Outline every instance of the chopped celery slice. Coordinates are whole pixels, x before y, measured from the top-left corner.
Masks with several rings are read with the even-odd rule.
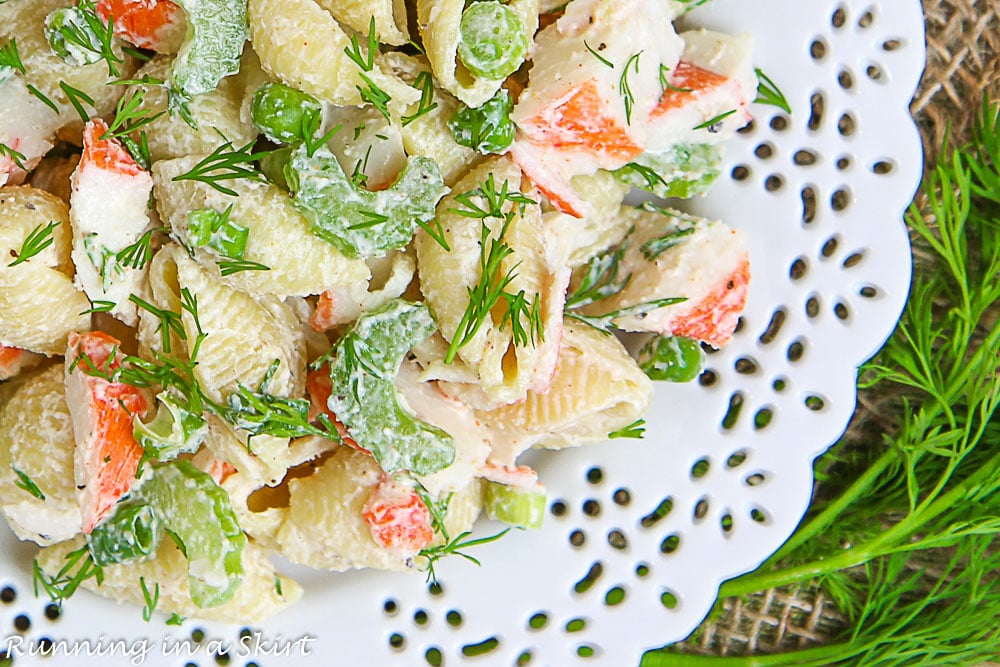
[[[243,577],[242,552],[247,540],[239,525],[228,495],[209,475],[199,470],[187,460],[178,459],[171,462],[154,466],[137,493],[138,498],[152,506],[167,532],[175,541],[188,559],[188,578],[192,602],[199,608],[211,607],[224,603],[232,598]]]
[[[293,204],[308,218],[313,234],[332,244],[348,258],[382,257],[387,251],[403,248],[410,242],[419,224],[425,224],[434,217],[436,203],[448,191],[435,161],[421,156],[410,156],[404,168],[392,185],[384,190],[372,192],[358,186],[348,178],[334,155],[323,146],[312,154],[304,146],[297,148],[285,169],[286,182],[294,193]]]
[[[718,145],[702,144],[679,144],[664,153],[643,153],[632,162],[613,172],[618,179],[636,188],[644,190],[662,198],[688,198],[705,193],[721,172],[722,147]]]
[[[518,528],[540,528],[545,514],[546,502],[546,495],[541,486],[531,489],[525,489],[494,482],[488,480],[484,493],[484,505],[488,515],[492,518]]]
[[[157,395],[159,406],[153,420],[147,424],[142,422],[138,416],[134,417],[133,428],[134,436],[148,458],[163,461],[174,459],[181,453],[194,453],[204,441],[207,434],[207,422],[202,415],[189,411],[182,405],[182,401],[169,391],[164,391]]]
[[[186,13],[188,21],[188,32],[173,64],[170,76],[171,108],[176,109],[193,96],[214,91],[223,78],[238,72],[244,45],[249,36],[246,0],[174,0]]]
[[[331,364],[332,391],[327,406],[346,427],[351,437],[361,446],[371,451],[386,472],[408,470],[418,475],[428,475],[446,467],[454,461],[455,447],[452,437],[436,427],[421,421],[400,401],[396,391],[395,379],[404,356],[411,348],[434,333],[436,325],[427,306],[395,299],[379,309],[363,315],[335,347],[336,358]]]
[[[243,260],[249,236],[249,229],[231,220],[230,215],[232,210],[231,206],[221,213],[209,208],[190,211],[187,215],[188,231],[188,240],[193,247],[207,246],[215,250],[224,257]]]
[[[126,500],[116,506],[111,515],[101,523],[86,537],[88,548],[96,565],[127,564],[142,560],[155,552],[161,541],[163,533],[163,527],[157,514],[148,503],[135,500]]]

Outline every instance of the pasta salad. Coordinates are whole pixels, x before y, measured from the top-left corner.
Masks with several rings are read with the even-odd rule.
[[[529,448],[558,448],[639,436],[656,380],[689,381],[699,374],[703,346],[724,347],[737,326],[751,276],[746,241],[739,229],[670,209],[665,201],[703,195],[720,172],[723,142],[750,120],[749,106],[759,92],[784,100],[752,62],[750,36],[675,30],[674,21],[705,0],[279,0],[0,0],[0,404],[0,509],[17,536],[41,546],[34,565],[36,587],[59,602],[81,587],[171,614],[242,623],[259,621],[299,599],[303,589],[271,564],[272,555],[319,569],[417,570],[433,579],[435,561],[501,535],[473,539],[470,528],[481,512],[514,528],[538,528],[547,507],[544,485],[518,457]],[[647,192],[645,204],[624,203],[634,190]]]

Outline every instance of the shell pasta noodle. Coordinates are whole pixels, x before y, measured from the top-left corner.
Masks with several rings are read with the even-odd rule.
[[[655,379],[688,380],[698,374],[702,345],[725,346],[737,324],[751,276],[745,236],[734,226],[681,213],[674,199],[704,194],[718,175],[724,140],[750,119],[750,38],[673,28],[688,3],[661,0],[357,1],[305,0],[8,0],[0,4],[0,511],[18,537],[40,546],[34,569],[38,593],[59,602],[80,588],[167,614],[242,623],[258,622],[300,599],[303,588],[276,568],[280,560],[323,570],[407,570],[436,581],[438,561],[499,537],[471,537],[480,513],[517,528],[539,528],[546,508],[544,477],[518,458],[525,452],[641,437]]]

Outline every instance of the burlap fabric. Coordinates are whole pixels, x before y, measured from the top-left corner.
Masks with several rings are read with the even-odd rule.
[[[920,87],[910,107],[923,135],[927,167],[932,167],[947,136],[954,147],[969,139],[972,117],[978,111],[985,93],[994,101],[1000,101],[1000,0],[923,0],[927,30],[927,65]],[[731,598],[720,601],[721,608],[690,638],[677,647],[687,652],[711,655],[750,655],[782,652],[824,644],[846,628],[846,622],[833,601],[812,587],[763,591],[746,598]],[[858,410],[845,436],[848,447],[863,447],[880,442],[882,432],[891,425],[880,407],[887,397],[872,390],[860,392]],[[825,489],[820,485],[816,491],[821,494]]]

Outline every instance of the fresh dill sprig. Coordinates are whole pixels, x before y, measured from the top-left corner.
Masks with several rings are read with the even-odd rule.
[[[667,297],[643,302],[630,306],[616,309],[606,313],[595,315],[584,314],[576,310],[565,310],[565,316],[583,323],[607,335],[611,335],[611,331],[614,327],[614,320],[629,316],[640,316],[666,306],[674,305],[686,301],[686,297]]]
[[[753,102],[777,107],[789,114],[793,113],[785,96],[775,83],[759,68],[754,68],[758,78],[757,98]]]
[[[264,434],[273,436],[290,438],[315,435],[339,442],[341,437],[329,416],[323,413],[317,417],[318,425],[312,423],[309,419],[310,402],[306,399],[286,398],[269,393],[268,388],[281,363],[276,359],[269,367],[255,391],[239,383],[237,390],[229,395],[226,405],[221,407],[221,414],[228,422],[250,434],[250,438]]]
[[[232,142],[227,140],[215,149],[212,153],[201,160],[189,171],[172,178],[173,181],[193,180],[204,183],[224,194],[237,197],[237,192],[221,183],[228,180],[247,179],[261,181],[265,180],[263,174],[254,168],[253,164],[273,151],[253,152],[253,140],[239,148],[234,148]]]
[[[644,436],[646,423],[644,419],[638,419],[630,424],[617,430],[611,432],[607,434],[608,439],[632,438],[641,440]]]
[[[421,71],[417,76],[413,85],[421,91],[421,96],[417,108],[413,114],[404,115],[400,118],[404,127],[438,107],[438,103],[434,101],[434,93],[433,78],[429,71]]]
[[[24,171],[28,171],[28,170],[25,164],[26,159],[27,159],[25,155],[3,143],[0,143],[0,156],[5,156],[11,159],[16,166]]]
[[[58,221],[51,221],[46,225],[38,225],[29,233],[23,242],[21,247],[16,253],[16,258],[7,265],[12,267],[22,263],[36,256],[54,243],[53,231],[60,226]]]
[[[374,106],[386,120],[391,120],[388,104],[392,99],[389,94],[380,88],[365,74],[360,74],[361,77],[365,84],[365,87],[357,86],[362,100]]]
[[[379,40],[376,31],[376,25],[374,16],[371,16],[367,38],[367,49],[363,51],[355,34],[350,35],[350,45],[345,48],[345,54],[365,72],[371,72],[374,68],[374,58],[379,46]]]
[[[97,313],[111,312],[117,305],[114,301],[96,300],[92,302],[92,307],[81,312],[80,315],[92,314]]]
[[[315,136],[322,124],[322,112],[313,110],[308,110],[303,114],[302,123],[302,136],[303,144],[309,157],[313,157],[316,151],[321,147],[326,145],[330,139],[340,131],[342,125],[338,124],[333,127],[326,133],[318,138]]]
[[[160,596],[160,587],[158,582],[154,582],[155,586],[151,594],[148,588],[144,577],[140,576],[140,586],[144,601],[144,605],[142,609],[142,616],[144,621],[149,622],[158,604]]]
[[[374,211],[364,210],[359,212],[364,219],[347,227],[348,230],[357,230],[369,228],[387,222],[390,218],[387,216]]]
[[[611,69],[615,69],[615,65],[609,60],[605,58],[595,49],[588,44],[586,40],[583,41],[584,45],[587,50],[605,66]],[[603,48],[606,46],[602,43],[599,48]]]
[[[670,67],[662,63],[661,62],[659,69],[659,80],[661,88],[661,94],[670,91],[678,93],[689,93],[694,90],[690,88],[682,88],[674,85],[670,82],[669,77]]]
[[[69,366],[70,373],[78,367],[84,373],[114,383],[122,383],[141,388],[158,387],[164,391],[171,390],[187,412],[199,415],[206,411],[247,432],[251,437],[264,434],[279,437],[297,437],[303,435],[316,435],[339,442],[340,436],[330,417],[322,413],[313,422],[309,418],[309,404],[307,400],[282,397],[269,393],[268,388],[278,367],[278,361],[272,364],[255,390],[242,385],[221,404],[207,397],[194,373],[201,344],[207,336],[200,321],[197,299],[187,288],[181,288],[181,312],[190,315],[197,334],[192,342],[181,324],[181,314],[158,308],[133,294],[129,299],[158,318],[165,351],[169,352],[169,334],[174,333],[188,344],[188,360],[183,360],[154,351],[152,360],[129,355],[120,356],[116,347],[105,364],[99,365],[85,353],[79,353]]]
[[[695,233],[695,227],[689,227],[670,232],[658,237],[652,239],[644,243],[640,247],[640,251],[645,259],[649,261],[654,261],[662,254],[668,250],[684,242],[685,238]]]
[[[619,278],[622,262],[628,249],[628,242],[623,242],[617,248],[591,258],[583,271],[578,285],[567,296],[564,306],[565,316],[581,322],[606,334],[610,334],[615,319],[631,315],[640,315],[668,305],[672,305],[685,301],[684,297],[670,297],[653,300],[595,315],[583,314],[580,309],[616,295],[626,288],[632,277],[631,272]]]
[[[619,80],[619,88],[624,101],[627,125],[631,123],[632,112],[635,104],[635,97],[628,78],[631,69],[637,76],[639,72],[639,60],[642,50],[632,55],[626,62]]]
[[[461,550],[498,540],[508,533],[511,528],[506,528],[498,533],[482,538],[468,539],[472,531],[465,531],[444,544],[426,548],[420,551],[419,555],[426,559],[424,567],[427,574],[426,581],[436,585],[438,582],[435,570],[435,564],[444,557],[452,555],[457,555],[477,565],[481,565],[480,561]]]
[[[134,78],[117,79],[108,83],[107,85],[140,85],[157,87],[158,86],[164,86],[165,80],[145,74],[142,77]]]
[[[90,121],[90,116],[82,104],[89,104],[93,109],[95,106],[95,102],[88,94],[68,84],[64,81],[60,81],[59,86],[84,123]]]
[[[522,289],[516,294],[504,291],[501,295],[505,302],[505,308],[499,325],[502,330],[506,325],[510,327],[514,345],[522,347],[544,340],[540,299],[537,292],[532,300],[527,299],[526,292]]]
[[[141,168],[147,171],[151,170],[152,160],[150,150],[148,144],[148,138],[145,130],[140,130],[139,135],[139,140],[136,140],[131,137],[122,137],[120,140]]]
[[[623,243],[614,250],[593,257],[589,260],[578,285],[566,298],[565,309],[570,310],[584,307],[620,293],[630,282],[632,275],[630,272],[619,279],[618,275],[621,268],[621,264],[628,247],[627,243]]]
[[[481,220],[480,251],[480,277],[475,286],[467,288],[469,302],[451,341],[444,363],[452,363],[459,350],[470,342],[490,316],[495,306],[503,300],[504,306],[500,326],[510,326],[515,345],[533,344],[541,340],[543,331],[538,293],[529,303],[523,290],[516,295],[507,291],[507,287],[517,278],[516,265],[504,271],[504,262],[514,251],[505,240],[506,233],[516,214],[514,209],[506,210],[511,203],[519,211],[534,201],[518,192],[509,192],[507,180],[498,189],[491,173],[485,182],[471,191],[460,194],[454,198],[463,207],[449,209],[455,214]],[[500,227],[495,236],[488,222],[491,218],[500,221]]]
[[[417,224],[441,247],[448,252],[452,251],[445,236],[443,225],[436,216],[429,221],[417,220]]]
[[[229,276],[239,272],[250,271],[268,271],[272,269],[264,264],[243,259],[231,258],[220,260],[216,262],[222,277]]]
[[[118,101],[112,123],[108,126],[108,130],[102,135],[101,139],[115,138],[120,139],[137,131],[153,122],[162,116],[165,111],[152,114],[150,109],[143,109],[144,91],[138,88],[131,96],[123,97]]]
[[[685,5],[684,13],[686,13],[697,7],[707,4],[708,0],[674,0],[677,2]]]
[[[175,312],[157,307],[135,294],[131,294],[128,299],[141,309],[147,311],[158,319],[159,323],[153,333],[159,331],[161,335],[161,347],[165,353],[171,353],[171,333],[175,334],[182,340],[186,340],[186,334],[182,325],[180,315]]]
[[[121,266],[125,268],[139,269],[147,265],[152,257],[151,243],[153,234],[159,232],[170,232],[169,228],[163,227],[152,228],[143,233],[136,242],[127,246],[115,254],[115,261]]]
[[[389,121],[390,117],[387,104],[392,98],[378,86],[366,75],[374,70],[374,58],[378,50],[379,40],[376,31],[375,20],[373,16],[370,21],[367,39],[367,49],[363,51],[355,34],[350,36],[350,45],[345,48],[345,53],[362,71],[359,75],[366,86],[356,86],[363,101],[370,103]]]
[[[906,218],[913,237],[917,262],[906,307],[895,332],[877,357],[861,369],[861,390],[881,389],[894,403],[883,445],[857,450],[844,441],[817,462],[817,471],[826,472],[825,489],[791,538],[756,571],[722,584],[722,596],[742,596],[780,586],[817,588],[834,601],[850,625],[830,644],[768,657],[768,665],[815,666],[837,664],[887,667],[978,664],[996,657],[997,636],[994,620],[1000,613],[1000,465],[1000,322],[995,315],[1000,297],[1000,227],[995,223],[1000,184],[1000,110],[987,101],[973,126],[973,142],[944,153],[921,187],[922,206],[912,205]],[[709,664],[668,649],[646,655],[643,666]],[[726,661],[736,666],[752,663],[750,657]]]
[[[449,210],[464,217],[483,219],[490,218],[503,219],[506,215],[503,210],[506,203],[516,204],[519,211],[523,211],[524,207],[538,202],[516,191],[510,191],[506,179],[498,190],[492,172],[480,186],[470,191],[459,194],[454,199],[465,208],[453,208]],[[485,208],[476,202],[476,198],[484,200]]]
[[[414,480],[415,484],[415,490],[428,509],[430,515],[432,531],[441,536],[445,543],[451,542],[451,539],[445,521],[448,509],[452,498],[454,494],[450,492],[441,500],[435,499],[426,488],[419,480]]]
[[[4,72],[5,68],[9,68],[9,71],[15,71],[19,72],[23,75],[27,72],[21,60],[16,41],[16,39],[12,38],[0,48],[0,80],[6,78]]]
[[[36,498],[43,501],[46,500],[46,496],[40,489],[36,483],[24,472],[12,464],[9,466],[18,478],[15,482],[16,486],[24,490]]]
[[[30,94],[31,94],[51,109],[54,113],[59,114],[59,107],[53,100],[43,93],[36,87],[34,85],[29,83],[26,86]]]
[[[207,336],[206,332],[203,330],[198,309],[197,297],[193,295],[189,288],[183,287],[180,291],[182,313],[187,312],[191,317],[194,324],[196,336],[195,341],[189,345],[189,351],[188,355],[193,364],[196,362],[202,342]]]
[[[57,574],[50,576],[43,571],[37,559],[34,559],[32,571],[34,596],[39,597],[39,587],[47,593],[51,601],[55,603],[61,608],[63,601],[71,597],[82,584],[93,577],[99,585],[103,582],[103,569],[95,563],[87,545],[85,544],[66,555],[66,563]]]
[[[619,169],[617,173],[625,174],[630,171],[634,172],[644,179],[646,183],[646,189],[654,193],[657,188],[670,188],[670,183],[651,167],[635,162],[630,162]]]
[[[731,109],[705,121],[692,128],[693,130],[706,129],[711,133],[715,133],[719,131],[719,125],[727,118],[737,113],[737,109]]]

